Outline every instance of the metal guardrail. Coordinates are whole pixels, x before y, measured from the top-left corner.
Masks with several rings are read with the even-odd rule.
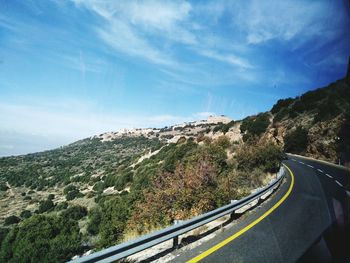
[[[209,212],[185,221],[173,225],[164,229],[150,233],[139,238],[96,252],[87,256],[84,256],[71,261],[71,263],[92,262],[111,262],[122,259],[147,249],[171,239],[174,239],[174,245],[178,245],[178,236],[190,231],[224,216],[234,212],[235,211],[260,199],[265,199],[267,195],[271,194],[279,185],[284,177],[286,172],[285,168],[282,165],[276,177],[267,187],[262,188],[246,197],[242,199],[233,201],[232,203],[221,207]]]

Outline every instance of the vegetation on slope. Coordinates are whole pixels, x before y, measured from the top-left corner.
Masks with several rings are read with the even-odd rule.
[[[309,156],[334,162],[349,163],[350,159],[350,146],[349,142],[350,132],[346,127],[350,116],[350,84],[345,80],[340,80],[326,87],[307,92],[299,97],[279,100],[272,108],[271,112],[274,116],[273,120],[274,132],[274,138],[285,145],[285,151],[290,152],[308,155]]]

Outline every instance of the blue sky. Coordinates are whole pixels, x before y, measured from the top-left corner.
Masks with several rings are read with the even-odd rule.
[[[27,153],[55,147],[98,133],[133,127],[159,127],[191,120],[206,118],[210,114],[224,114],[236,119],[267,110],[280,98],[300,95],[306,91],[320,87],[345,76],[350,50],[350,24],[348,3],[344,0],[312,1],[308,0],[258,1],[136,1],[74,0],[0,1],[0,155]]]

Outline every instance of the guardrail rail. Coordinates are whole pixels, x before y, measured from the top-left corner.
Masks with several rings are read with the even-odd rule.
[[[286,173],[286,170],[282,165],[275,179],[268,185],[262,188],[242,199],[233,201],[229,204],[188,220],[177,223],[169,227],[151,233],[118,245],[110,247],[86,256],[80,257],[69,262],[71,263],[106,262],[111,262],[122,259],[147,249],[171,239],[174,239],[173,245],[178,246],[178,237],[183,234],[206,224],[226,215],[230,214],[241,208],[259,200],[260,199],[266,199],[280,184]]]

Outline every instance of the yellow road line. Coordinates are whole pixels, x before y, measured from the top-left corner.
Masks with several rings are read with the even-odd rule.
[[[260,217],[233,235],[219,243],[213,247],[204,252],[192,259],[187,262],[188,263],[192,263],[197,262],[201,260],[214,252],[224,246],[238,237],[247,231],[260,222],[266,217],[270,214],[282,204],[290,194],[293,188],[294,184],[294,175],[293,173],[287,165],[283,164],[288,170],[290,172],[291,176],[291,182],[288,190],[284,196],[273,206],[268,210]]]

